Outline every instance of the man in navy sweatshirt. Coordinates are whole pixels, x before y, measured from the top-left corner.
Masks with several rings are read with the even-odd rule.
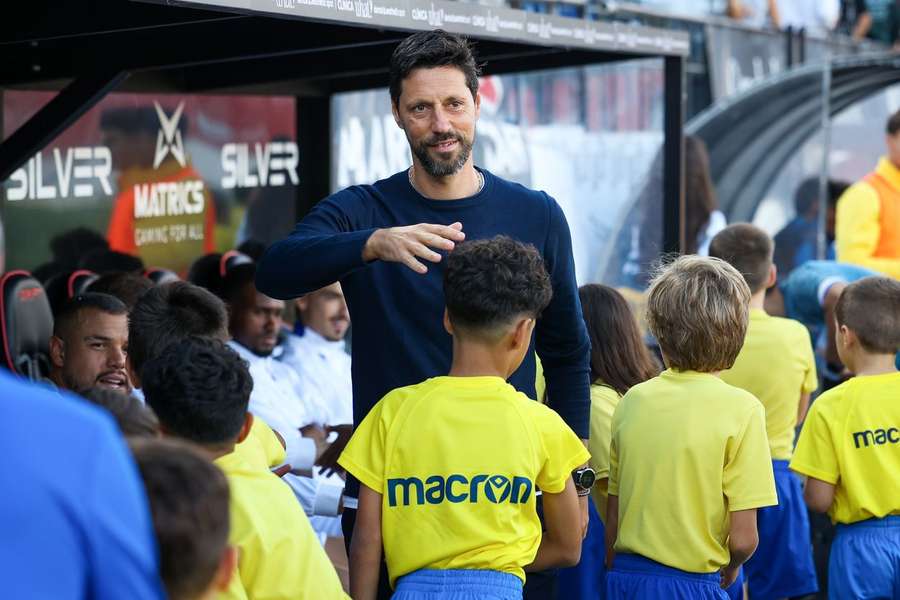
[[[543,256],[553,284],[553,299],[537,323],[533,345],[543,364],[548,402],[583,440],[589,438],[589,341],[581,315],[568,225],[560,206],[548,195],[502,179],[474,166],[471,153],[480,106],[478,67],[466,39],[439,30],[417,33],[405,39],[395,50],[390,64],[390,90],[394,119],[407,136],[414,162],[409,169],[370,185],[351,186],[322,200],[297,226],[288,238],[272,245],[260,262],[256,282],[260,292],[275,298],[292,299],[340,280],[353,322],[352,364],[354,423],[360,423],[374,404],[392,389],[448,373],[451,361],[451,338],[443,328],[442,258],[464,239],[481,239],[503,234],[534,245]],[[531,351],[509,382],[531,397],[535,397],[535,355]],[[526,584],[525,598],[553,598],[554,577],[535,573]],[[348,480],[344,519],[348,541],[352,531],[358,482]],[[587,523],[587,503],[583,503],[585,528]]]

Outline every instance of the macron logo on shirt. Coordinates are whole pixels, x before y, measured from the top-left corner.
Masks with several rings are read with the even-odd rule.
[[[507,476],[481,474],[473,476],[471,480],[460,474],[452,474],[446,477],[433,475],[423,480],[416,477],[387,479],[388,501],[389,507],[397,507],[399,494],[402,498],[402,506],[409,506],[411,502],[418,505],[462,502],[477,503],[481,497],[494,504],[506,502],[513,504],[527,503],[533,488],[533,483],[526,477],[514,476],[511,481]]]
[[[856,448],[867,447],[871,445],[897,444],[900,443],[900,430],[896,427],[892,427],[887,429],[880,429],[859,431],[852,434],[854,443]]]

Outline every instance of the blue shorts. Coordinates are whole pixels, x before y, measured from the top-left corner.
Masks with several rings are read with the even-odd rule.
[[[838,524],[829,559],[828,587],[829,598],[835,600],[852,600],[892,598],[900,598],[900,516],[890,516],[880,519],[870,519],[848,525]]]
[[[757,525],[759,537],[759,545],[751,558],[744,566],[745,576],[753,600],[766,600],[808,595],[818,591],[818,587],[813,557],[808,513],[803,499],[802,485],[799,478],[788,469],[788,460],[772,460],[778,501],[778,506],[763,507],[757,511]]]
[[[719,586],[720,576],[718,572],[705,574],[701,573],[692,573],[669,567],[635,554],[616,554],[613,567],[607,574],[607,600],[729,600],[729,595]]]
[[[424,569],[399,577],[392,600],[522,600],[523,584],[521,579],[514,575],[504,572],[485,570],[440,570]]]

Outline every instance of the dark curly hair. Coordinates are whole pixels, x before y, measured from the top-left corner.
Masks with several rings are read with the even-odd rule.
[[[199,444],[216,445],[235,441],[243,425],[252,388],[252,381],[246,362],[233,350],[218,340],[193,336],[171,344],[162,354],[145,365],[142,376],[143,389],[147,402],[154,411],[166,432]]]
[[[449,254],[444,275],[443,288],[449,317],[455,327],[492,337],[519,315],[538,316],[549,303],[552,296],[552,285],[542,257],[534,246],[521,243],[505,236],[497,236],[491,239],[466,242],[459,245]]]
[[[457,68],[464,73],[467,86],[474,98],[478,92],[480,68],[476,61],[469,43],[466,38],[439,29],[435,30],[418,32],[404,39],[393,52],[390,62],[389,79],[389,89],[392,103],[396,105],[402,92],[402,84],[412,71],[419,68],[425,69],[450,66]]]

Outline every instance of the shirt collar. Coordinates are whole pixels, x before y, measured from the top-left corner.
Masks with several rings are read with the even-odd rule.
[[[262,357],[255,354],[234,340],[231,340],[226,343],[233,349],[245,360],[251,365],[262,362],[268,361],[272,357]]]
[[[331,351],[339,351],[344,352],[345,344],[344,340],[335,341],[326,339],[320,334],[307,326],[302,337],[302,338],[310,343],[324,348]]]

